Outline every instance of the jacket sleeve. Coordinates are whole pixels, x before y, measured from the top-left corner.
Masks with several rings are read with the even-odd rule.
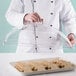
[[[23,23],[23,19],[26,13],[24,13],[24,5],[22,1],[23,0],[12,0],[10,5],[7,11],[5,16],[8,22],[13,26],[15,26],[15,27],[20,29],[21,28],[24,26]]]
[[[65,31],[67,35],[70,33],[74,33],[76,36],[76,19],[75,21],[76,17],[75,11],[72,5],[70,0],[62,0],[62,10],[60,12],[60,16],[62,23],[64,26]]]

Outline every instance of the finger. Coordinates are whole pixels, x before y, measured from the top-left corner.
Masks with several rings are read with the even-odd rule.
[[[43,19],[40,19],[40,22],[43,22]]]
[[[69,41],[72,43],[70,44],[76,44],[76,40]]]
[[[71,41],[74,40],[74,36],[71,36],[67,38]]]
[[[26,20],[28,21],[26,22],[33,22],[31,18],[30,18]]]
[[[39,21],[41,20],[40,16],[36,13],[33,14],[38,18],[38,22]]]
[[[74,39],[75,38],[74,34],[70,33],[68,36],[68,39]]]
[[[30,15],[26,15],[25,20],[25,21],[29,22],[32,22],[31,15],[29,14]]]
[[[38,17],[37,17],[34,15],[31,16],[38,22]]]
[[[31,17],[32,22],[37,22],[37,20],[33,17]]]

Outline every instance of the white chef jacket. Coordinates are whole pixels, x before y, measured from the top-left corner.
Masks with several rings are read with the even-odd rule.
[[[62,27],[61,24],[63,24],[65,29],[65,31],[67,34],[68,35],[70,33],[74,33],[75,35],[76,31],[76,27],[75,16],[75,12],[73,8],[70,0],[32,0],[34,4],[34,11],[36,12],[44,19],[43,24],[40,24],[36,25],[35,31],[34,32],[34,28],[32,24],[27,25],[29,24],[24,25],[23,23],[23,19],[25,15],[25,14],[34,12],[31,10],[33,9],[31,0],[12,0],[10,5],[6,14],[6,18],[9,23],[13,26],[19,29],[20,29],[25,26],[27,28],[25,29],[20,31],[18,41],[17,51],[15,52],[22,53],[36,53],[34,52],[39,53],[62,53],[63,51],[61,37],[56,30],[57,30],[61,31]],[[34,34],[35,32],[35,36]],[[35,39],[36,37],[36,41]]]

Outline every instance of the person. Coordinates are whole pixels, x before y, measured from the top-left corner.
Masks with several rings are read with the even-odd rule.
[[[20,31],[18,40],[18,44],[16,52],[19,53],[63,53],[63,49],[62,40],[61,36],[58,34],[57,30],[60,31],[62,31],[62,23],[63,25],[64,26],[67,37],[73,46],[75,43],[76,26],[75,16],[75,12],[70,0],[12,0],[7,12],[6,13],[6,18],[9,23],[13,26],[19,29],[23,28],[24,26],[25,28],[25,29]],[[39,24],[38,24],[39,22],[43,22]]]

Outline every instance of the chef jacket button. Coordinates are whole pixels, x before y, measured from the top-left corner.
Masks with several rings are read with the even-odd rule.
[[[37,48],[34,49],[37,50]]]
[[[53,38],[51,36],[48,38]]]
[[[51,0],[51,4],[52,3],[54,2]]]
[[[48,48],[51,50],[53,48]]]
[[[38,38],[38,36],[35,37]]]
[[[49,25],[52,27],[54,25]]]
[[[53,12],[49,13],[52,15],[53,15]]]
[[[36,2],[36,0],[33,1]]]

